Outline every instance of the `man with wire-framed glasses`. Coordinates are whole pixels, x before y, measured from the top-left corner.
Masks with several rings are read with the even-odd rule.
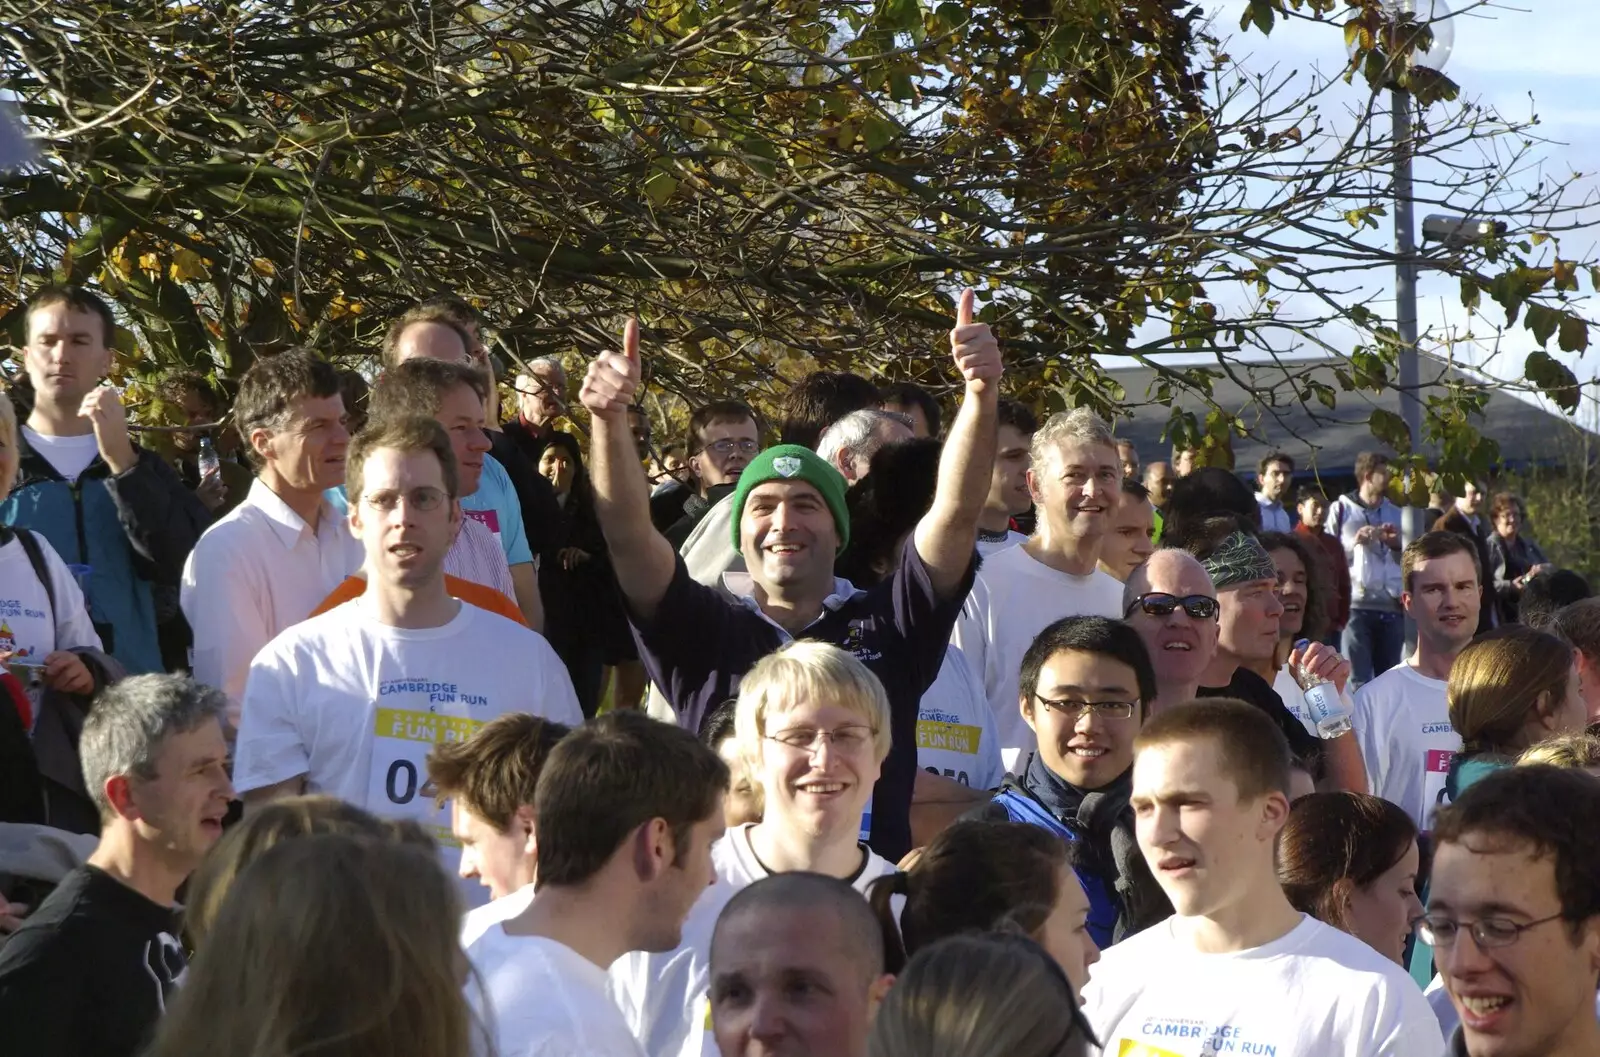
[[[652,517],[675,548],[679,548],[712,507],[733,492],[741,473],[762,449],[759,425],[752,407],[740,401],[723,399],[695,409],[690,418],[686,435],[689,477],[686,487],[652,501]]]
[[[1048,626],[1033,641],[1024,655],[1019,683],[1021,714],[1038,741],[1036,750],[1025,755],[1014,776],[1009,774],[994,798],[967,817],[1025,822],[1046,828],[1075,846],[1075,869],[1090,899],[1089,931],[1096,944],[1103,948],[1168,916],[1172,910],[1138,851],[1129,799],[1134,740],[1157,688],[1149,654],[1139,635],[1127,625],[1100,616],[1067,617]]]
[[[1505,769],[1482,779],[1437,813],[1433,827],[1434,855],[1427,913],[1421,922],[1421,937],[1432,945],[1439,976],[1428,994],[1445,1028],[1456,1027],[1449,1052],[1452,1057],[1578,1057],[1600,1053],[1600,1026],[1595,997],[1600,983],[1600,844],[1594,836],[1600,813],[1600,781],[1582,771],[1532,766]]]

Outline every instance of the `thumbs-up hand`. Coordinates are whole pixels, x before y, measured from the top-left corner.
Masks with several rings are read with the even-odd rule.
[[[580,400],[593,416],[611,421],[624,421],[629,407],[636,402],[641,383],[638,321],[631,317],[625,327],[621,352],[605,352],[590,363],[580,393]]]
[[[981,391],[999,380],[1004,370],[998,343],[989,325],[973,322],[975,293],[970,287],[962,292],[958,302],[956,326],[949,332],[953,357],[957,368],[970,389]]]

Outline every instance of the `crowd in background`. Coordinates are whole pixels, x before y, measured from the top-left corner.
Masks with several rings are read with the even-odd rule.
[[[88,291],[51,287],[28,303],[20,369],[0,425],[0,1016],[6,1052],[46,1055],[348,1054],[885,1057],[1196,1057],[1219,1053],[1596,1057],[1600,955],[1600,599],[1533,542],[1517,495],[1435,494],[1424,532],[1407,540],[1387,458],[1362,452],[1351,491],[1330,495],[1277,451],[1248,480],[1182,449],[1152,463],[1088,408],[1040,417],[1005,394],[1003,348],[961,295],[938,390],[821,370],[789,384],[773,416],[734,399],[691,406],[682,438],[658,438],[643,405],[649,355],[630,320],[616,348],[584,366],[547,355],[497,375],[487,322],[470,303],[443,295],[393,320],[372,378],[300,349],[260,357],[233,386],[193,373],[158,380],[159,422],[110,384],[115,313]]]

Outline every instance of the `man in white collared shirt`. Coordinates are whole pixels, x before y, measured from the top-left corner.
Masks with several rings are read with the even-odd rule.
[[[1255,497],[1259,507],[1263,531],[1287,533],[1293,531],[1294,519],[1287,509],[1285,503],[1290,494],[1295,461],[1288,455],[1279,451],[1273,451],[1263,457],[1258,466],[1258,489]]]
[[[331,365],[305,352],[293,351],[258,360],[243,377],[233,416],[258,475],[243,503],[205,532],[185,563],[179,600],[194,634],[192,666],[196,680],[223,689],[230,699],[230,718],[234,723],[252,658],[278,633],[306,618],[323,599],[362,564],[363,548],[322,493],[344,481],[346,450],[350,439],[336,373]]]

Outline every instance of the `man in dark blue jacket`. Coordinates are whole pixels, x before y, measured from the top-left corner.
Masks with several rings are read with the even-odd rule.
[[[1054,831],[1072,846],[1074,868],[1090,899],[1089,932],[1102,948],[1169,916],[1173,911],[1138,849],[1130,803],[1133,743],[1156,691],[1154,671],[1142,638],[1128,625],[1101,617],[1075,616],[1056,621],[1039,634],[1024,655],[1020,679],[1022,715],[1037,737],[1037,750],[1023,758],[1018,775],[1008,776],[994,799],[970,812],[968,817],[1026,822]]]
[[[124,407],[116,389],[101,384],[110,369],[114,318],[107,304],[83,289],[52,287],[39,292],[28,305],[24,365],[35,402],[19,436],[20,469],[15,488],[0,506],[0,523],[41,533],[78,575],[103,646],[133,674],[162,670],[151,583],[177,585],[186,556],[210,520],[208,512],[161,457],[132,443]]]

